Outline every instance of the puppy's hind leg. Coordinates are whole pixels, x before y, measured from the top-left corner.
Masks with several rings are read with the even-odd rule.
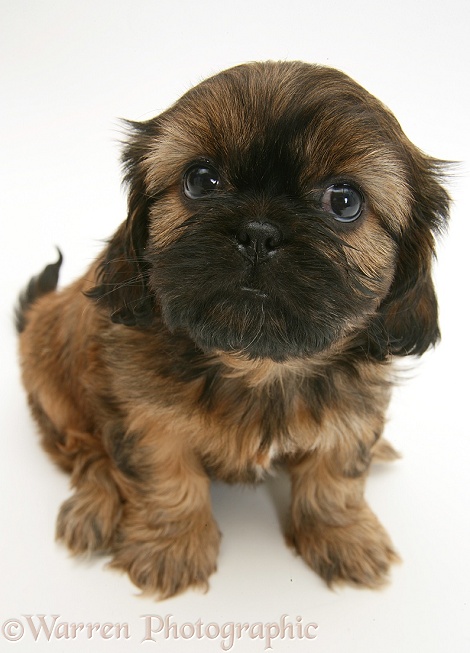
[[[58,515],[56,533],[58,539],[64,542],[74,554],[96,551],[105,551],[111,546],[120,516],[122,500],[118,487],[119,473],[114,468],[100,436],[88,432],[68,402],[62,396],[62,408],[67,404],[68,410],[64,412],[69,420],[62,420],[74,425],[73,427],[58,427],[35,396],[30,392],[28,399],[32,414],[39,427],[42,446],[59,467],[71,475],[71,483],[76,492],[63,503]]]
[[[37,276],[32,279],[20,297],[17,312],[17,329],[20,335],[20,349],[23,381],[28,394],[29,405],[41,432],[43,447],[60,467],[71,475],[75,493],[61,507],[57,523],[57,536],[75,553],[108,549],[112,543],[121,512],[122,496],[118,487],[119,474],[106,449],[106,428],[114,424],[114,419],[95,397],[97,393],[95,384],[106,384],[107,380],[96,380],[97,371],[103,369],[98,350],[89,336],[97,330],[94,320],[98,319],[88,299],[83,295],[82,281],[59,292],[55,292],[62,258],[59,253],[59,261],[48,266]]]
[[[97,438],[87,433],[68,432],[69,443],[75,441],[76,449],[72,474],[72,484],[76,489],[74,494],[62,504],[57,520],[56,535],[57,539],[65,543],[73,554],[79,554],[108,551],[112,546],[122,510],[122,496],[118,486],[119,473],[114,469],[110,458]]]

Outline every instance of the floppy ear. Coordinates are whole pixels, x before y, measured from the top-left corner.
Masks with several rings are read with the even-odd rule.
[[[403,233],[396,237],[398,248],[398,256],[395,277],[389,292],[379,310],[379,315],[372,326],[373,338],[376,344],[379,339],[382,356],[394,355],[403,356],[411,354],[419,356],[438,341],[440,335],[438,323],[438,306],[431,274],[431,267],[434,256],[434,236],[445,229],[447,224],[450,202],[449,196],[442,184],[447,163],[428,157],[407,141],[406,150],[410,172],[410,186],[413,198],[409,223]]]
[[[112,321],[129,326],[151,326],[155,314],[153,296],[147,286],[148,266],[145,257],[145,253],[148,237],[148,218],[150,199],[146,191],[145,176],[146,157],[153,139],[158,132],[158,119],[153,119],[147,122],[141,123],[127,122],[130,132],[130,137],[123,154],[124,180],[128,186],[128,214],[127,218],[110,240],[99,264],[98,283],[87,295],[109,310]]]

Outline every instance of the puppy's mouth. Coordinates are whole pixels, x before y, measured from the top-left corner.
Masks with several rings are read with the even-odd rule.
[[[212,289],[200,287],[199,292],[195,290],[185,292],[182,288],[169,293],[163,287],[158,294],[163,318],[170,331],[181,331],[190,337],[197,346],[207,353],[216,351],[229,353],[241,352],[251,359],[268,359],[278,362],[296,358],[305,358],[325,349],[343,332],[344,320],[338,318],[337,311],[327,309],[319,299],[310,306],[305,302],[299,303],[294,293],[289,299],[283,299],[277,288],[270,289],[259,285],[250,285],[245,282],[238,285],[224,286]]]
[[[246,261],[228,239],[222,238],[216,230],[209,233],[185,235],[150,260],[150,285],[161,308],[163,320],[170,331],[180,331],[190,337],[196,345],[206,352],[222,351],[227,353],[242,352],[252,359],[269,359],[280,362],[290,359],[312,356],[330,347],[333,341],[351,330],[376,303],[372,297],[352,292],[352,282],[342,262],[340,253],[303,244],[280,250],[263,261]]]

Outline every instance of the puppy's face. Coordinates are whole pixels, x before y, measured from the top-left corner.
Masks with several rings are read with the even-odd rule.
[[[422,290],[412,298],[415,335],[407,350],[423,350],[437,337],[436,306],[429,274],[433,233],[446,213],[448,198],[438,182],[438,164],[413,148],[390,113],[374,98],[341,72],[300,63],[266,63],[241,66],[215,76],[191,90],[167,112],[146,123],[136,125],[124,158],[130,190],[128,222],[110,247],[104,274],[110,303],[109,285],[117,246],[133,269],[127,273],[125,264],[114,275],[116,285],[113,310],[117,321],[124,321],[122,307],[139,323],[139,303],[147,308],[140,313],[160,312],[169,330],[182,330],[204,351],[242,352],[251,358],[285,359],[312,356],[345,336],[363,333],[392,349],[399,339],[400,323],[410,317],[390,314],[403,311],[402,302],[418,284]],[[123,297],[126,273],[135,285],[136,268],[142,284],[142,296]]]

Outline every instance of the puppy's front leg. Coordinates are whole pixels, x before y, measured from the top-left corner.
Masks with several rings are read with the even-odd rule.
[[[292,483],[292,530],[290,537],[294,546],[303,558],[329,585],[343,581],[370,587],[378,587],[385,581],[391,562],[399,561],[387,533],[366,503],[363,496],[369,456],[369,451],[362,443],[354,453],[353,448],[334,447],[326,451],[307,454],[300,460],[290,465]]]
[[[126,502],[111,566],[126,571],[133,582],[145,592],[165,598],[185,590],[190,586],[198,586],[207,589],[209,576],[215,571],[220,539],[220,534],[211,512],[209,479],[196,456],[191,450],[180,446],[172,438],[156,439],[153,446],[147,448],[149,438],[143,438],[139,447],[142,453],[141,482],[135,481],[136,489]]]

